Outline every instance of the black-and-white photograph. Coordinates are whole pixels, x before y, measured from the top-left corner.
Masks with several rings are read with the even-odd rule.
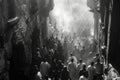
[[[120,80],[120,22],[120,0],[0,0],[0,80]]]

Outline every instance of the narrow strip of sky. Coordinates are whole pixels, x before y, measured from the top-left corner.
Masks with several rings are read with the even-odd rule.
[[[62,32],[66,32],[71,33],[78,32],[80,34],[81,31],[87,28],[91,29],[91,35],[93,35],[94,22],[93,15],[90,11],[89,13],[89,7],[87,5],[87,0],[54,0],[55,5],[53,11],[52,10],[52,15],[55,19],[57,24],[58,31],[59,30]]]

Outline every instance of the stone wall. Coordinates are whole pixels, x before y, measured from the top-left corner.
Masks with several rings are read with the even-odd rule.
[[[6,38],[3,38],[4,42],[0,41],[0,44],[5,43],[4,46],[10,60],[11,72],[11,74],[16,74],[17,76],[17,71],[22,71],[26,73],[28,71],[26,71],[27,66],[31,65],[34,60],[34,56],[36,55],[37,49],[38,48],[42,48],[43,45],[45,40],[47,37],[47,24],[46,26],[47,20],[46,22],[48,15],[49,17],[49,10],[50,12],[53,8],[53,0],[0,0],[0,35],[4,36]],[[9,26],[10,25],[7,25],[9,19],[13,18],[17,17],[18,17],[19,21],[18,20],[17,24]],[[5,41],[5,39],[9,39]],[[7,37],[6,35],[7,33]],[[14,80],[13,78],[12,80]],[[15,80],[17,80],[16,78]],[[12,29],[9,29],[10,28]]]
[[[15,28],[15,33],[17,38],[16,43],[16,44],[22,41],[23,43],[24,44],[26,57],[28,57],[32,56],[29,54],[35,53],[37,48],[38,47],[42,47],[43,42],[47,35],[47,30],[46,19],[49,15],[49,11],[52,10],[53,6],[53,1],[51,0],[43,0],[45,1],[41,0],[15,0],[16,8],[16,16],[20,17],[19,18],[19,20],[18,24]],[[26,59],[30,60],[28,58]]]

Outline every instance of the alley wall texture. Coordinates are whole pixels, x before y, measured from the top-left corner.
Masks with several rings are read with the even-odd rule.
[[[34,57],[38,47],[42,47],[44,44],[47,37],[47,26],[46,22],[48,15],[49,17],[49,13],[53,8],[53,0],[0,0],[0,39],[0,47],[5,50],[5,54],[7,55],[7,59],[10,59],[11,61],[11,66],[15,68],[13,69],[19,68],[19,69],[24,71],[25,67],[32,63],[34,59]]]

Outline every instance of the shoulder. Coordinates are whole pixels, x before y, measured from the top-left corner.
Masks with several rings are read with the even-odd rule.
[[[91,68],[90,64],[89,66],[88,64],[87,70],[89,71]]]
[[[48,65],[50,63],[46,62],[44,63]]]
[[[99,63],[95,63],[95,67],[97,65],[99,65]]]
[[[73,59],[77,59],[76,56],[72,56]]]
[[[71,57],[67,58],[69,59],[73,58]]]
[[[71,63],[70,61],[68,64],[68,68],[71,64]]]
[[[94,69],[96,69],[95,65],[93,68]]]
[[[90,65],[89,64],[87,68],[90,68],[92,66]]]
[[[44,62],[41,62],[41,64],[44,64]]]

